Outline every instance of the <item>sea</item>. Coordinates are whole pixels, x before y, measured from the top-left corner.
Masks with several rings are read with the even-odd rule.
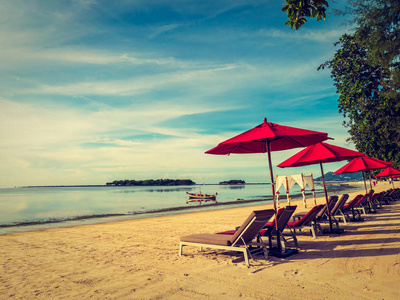
[[[101,223],[132,219],[145,218],[185,213],[256,205],[272,203],[272,194],[270,184],[246,184],[244,185],[209,185],[175,186],[84,186],[0,188],[0,234],[27,231]],[[210,194],[218,193],[217,202],[187,203],[188,197],[185,192],[200,192]],[[335,182],[327,184],[328,194],[349,192],[360,187],[355,185]],[[300,188],[296,184],[290,191],[291,200],[302,199]],[[285,190],[280,190],[280,203],[285,206],[287,203]],[[323,187],[316,182],[316,197],[323,197]],[[305,189],[308,203],[313,204],[312,191]]]

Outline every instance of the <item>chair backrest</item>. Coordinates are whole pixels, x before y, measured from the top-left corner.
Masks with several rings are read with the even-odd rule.
[[[248,243],[254,239],[254,238],[269,220],[273,216],[275,211],[272,208],[267,210],[263,210],[253,211],[243,224],[240,227],[231,238],[230,241],[232,245],[240,245],[244,243],[242,242]]]
[[[270,227],[272,226],[276,227],[275,219],[276,221],[275,217],[274,219],[266,224],[266,227]],[[277,213],[277,217],[279,221],[279,218],[282,213],[285,209],[286,208],[280,208]]]
[[[367,200],[365,201],[369,201],[370,199],[374,194],[375,193],[374,190],[371,189],[369,192],[368,194],[367,192]]]
[[[348,210],[354,207],[355,205],[359,200],[362,196],[360,193],[359,195],[355,196],[348,204],[347,206],[346,204],[346,210]]]
[[[278,230],[283,231],[287,224],[297,207],[297,205],[293,205],[295,206],[286,206],[285,208],[281,208],[278,213]],[[276,227],[275,218],[273,222],[268,222],[266,226],[260,232],[261,236],[269,236],[267,235],[276,233]]]
[[[341,210],[349,197],[349,195],[347,194],[343,194],[340,199],[336,202],[335,206],[332,208],[331,213],[333,215],[334,215],[340,210]]]
[[[364,194],[355,204],[354,207],[361,205],[367,204],[365,203],[368,201],[369,197],[369,193],[366,193],[368,194]]]
[[[288,205],[288,207],[287,205],[285,209],[296,210],[297,206],[298,205]]]
[[[285,228],[287,224],[291,218],[297,207],[298,206],[287,206],[283,212],[282,213],[278,220],[278,230],[282,232]],[[276,228],[275,229],[274,227],[273,232],[276,232]]]
[[[328,198],[329,210],[330,211],[332,211],[333,206],[335,205],[338,200],[338,196],[331,196]],[[324,214],[327,214],[327,206],[326,203],[316,216],[317,219],[323,218]]]
[[[382,192],[378,193],[375,193],[371,196],[370,200],[378,199],[380,199],[378,198],[382,196]]]
[[[316,205],[318,206],[314,206],[306,215],[302,217],[299,221],[295,222],[296,224],[294,225],[298,226],[301,225],[306,224],[311,221],[313,221],[316,217],[317,214],[323,209],[324,205]]]

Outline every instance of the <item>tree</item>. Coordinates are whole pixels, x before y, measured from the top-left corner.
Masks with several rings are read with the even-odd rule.
[[[286,4],[281,10],[286,13],[289,19],[284,25],[290,25],[293,30],[294,27],[297,31],[302,25],[304,25],[307,20],[306,18],[317,18],[317,21],[325,20],[326,16],[326,10],[329,5],[327,1],[323,0],[285,0]]]
[[[344,34],[336,45],[342,45],[335,54],[333,59],[321,65],[318,69],[330,68],[334,84],[339,94],[338,105],[339,111],[346,119],[343,124],[349,128],[350,139],[355,145],[357,150],[365,153],[370,156],[394,162],[400,163],[400,117],[399,94],[393,92],[392,73],[390,68],[368,61],[369,50],[358,43],[355,36]]]
[[[400,64],[400,1],[396,0],[350,0],[351,7],[347,8],[347,13],[351,13],[354,17],[352,23],[356,25],[355,40],[358,44],[368,50],[366,56],[368,61],[373,64],[378,65],[390,72],[389,81],[383,83],[386,88],[386,92],[389,97],[396,97],[400,89],[400,72],[399,68]]]
[[[354,35],[343,35],[335,45],[341,45],[332,60],[322,65],[318,69],[327,67],[332,69],[332,78],[339,94],[338,104],[339,112],[345,116],[344,126],[349,128],[350,140],[354,142],[357,149],[371,156],[391,161],[400,164],[400,43],[400,0],[348,0],[349,6],[342,12],[335,11],[339,14],[350,14],[353,18],[349,23],[354,25]],[[311,17],[318,20],[325,19],[328,1],[304,0],[286,0],[286,6],[281,10],[287,13],[289,20],[285,24],[289,25],[297,30]]]

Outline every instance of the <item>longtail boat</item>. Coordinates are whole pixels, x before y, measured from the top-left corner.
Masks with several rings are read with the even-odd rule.
[[[186,193],[190,199],[186,201],[189,202],[203,202],[212,201],[216,201],[216,199],[217,193],[213,194],[192,193],[187,192]]]

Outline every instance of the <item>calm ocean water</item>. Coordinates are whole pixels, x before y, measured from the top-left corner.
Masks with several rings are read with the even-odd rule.
[[[0,189],[0,225],[20,225],[10,227],[0,226],[0,234],[19,231],[37,230],[42,228],[63,227],[106,222],[125,219],[130,219],[172,214],[192,211],[221,209],[231,207],[256,205],[272,202],[270,184],[255,184],[253,185],[235,186],[205,185],[201,186],[201,192],[211,194],[218,192],[218,205],[210,203],[186,203],[187,197],[186,193],[194,189],[199,192],[199,186],[148,187],[45,187]],[[301,199],[300,188],[295,185],[291,190],[291,199]],[[306,193],[309,203],[313,202],[311,191],[306,189]],[[281,203],[286,204],[285,191],[281,189]],[[322,187],[316,185],[317,197],[322,195]],[[247,202],[243,200],[256,200],[253,202]],[[22,223],[39,223],[34,225]]]

